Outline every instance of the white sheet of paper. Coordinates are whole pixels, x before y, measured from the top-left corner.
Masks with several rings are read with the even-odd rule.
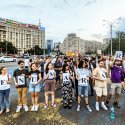
[[[25,85],[25,76],[18,76],[18,85]]]
[[[123,52],[121,51],[116,51],[115,55],[115,59],[120,60],[122,60],[123,54]]]
[[[49,71],[49,79],[53,79],[55,77],[55,73],[53,69],[52,71]]]
[[[66,82],[70,80],[69,77],[69,73],[63,73],[63,82]]]
[[[106,74],[102,71],[100,71],[100,77],[102,80],[106,80]]]
[[[38,76],[36,74],[32,74],[31,77],[31,84],[37,83],[38,80]]]
[[[88,82],[86,78],[86,75],[82,75],[81,80],[78,82],[82,85],[87,86],[88,84]]]
[[[6,80],[0,80],[0,86],[6,86],[7,84]]]

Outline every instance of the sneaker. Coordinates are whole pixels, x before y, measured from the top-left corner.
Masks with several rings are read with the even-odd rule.
[[[80,111],[80,105],[77,106],[77,111]]]
[[[118,102],[114,102],[114,106],[118,108],[120,108],[120,104],[119,106]]]
[[[45,104],[44,107],[44,109],[47,109],[48,107],[49,106]]]
[[[33,105],[31,109],[31,111],[35,111],[35,106]]]
[[[27,112],[29,110],[27,105],[23,106],[24,111]]]
[[[125,89],[124,88],[123,93],[125,93]]]
[[[9,113],[10,111],[10,109],[8,107],[6,110],[6,113]]]
[[[108,110],[106,106],[104,104],[100,106],[103,108],[106,112]]]
[[[50,105],[55,108],[57,106],[55,105],[57,104],[53,103]]]
[[[81,95],[81,97],[84,97],[84,95]]]
[[[87,107],[88,111],[91,112],[92,112],[92,110],[88,105]]]
[[[2,114],[4,110],[1,110],[0,112],[0,116]]]
[[[96,110],[99,111],[99,105],[96,105]]]
[[[22,108],[22,106],[17,106],[16,113],[20,112],[20,111]]]
[[[35,105],[35,111],[38,111],[38,105]]]

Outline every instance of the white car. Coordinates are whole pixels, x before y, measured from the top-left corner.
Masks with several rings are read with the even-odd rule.
[[[10,56],[4,56],[0,57],[0,62],[17,62],[17,59]]]

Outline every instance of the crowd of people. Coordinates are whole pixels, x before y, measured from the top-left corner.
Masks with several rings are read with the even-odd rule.
[[[98,55],[97,57],[90,57],[92,56],[86,57],[81,56],[73,57],[61,56],[57,56],[53,59],[49,56],[43,57],[45,58],[28,59],[18,61],[19,68],[15,70],[13,74],[14,82],[17,92],[18,98],[18,102],[16,112],[20,112],[22,108],[27,112],[29,109],[27,102],[27,92],[31,93],[31,97],[32,103],[31,111],[38,111],[39,107],[39,93],[41,92],[41,88],[44,84],[44,90],[45,100],[44,109],[47,109],[49,105],[49,95],[51,95],[51,105],[54,109],[56,106],[55,97],[56,99],[56,90],[61,89],[61,101],[64,109],[71,109],[73,105],[73,100],[77,100],[76,101],[78,105],[75,110],[80,111],[81,99],[84,96],[86,108],[90,112],[92,112],[92,108],[89,103],[89,92],[91,96],[95,96],[95,108],[98,112],[100,109],[100,105],[104,110],[108,110],[112,96],[114,97],[113,105],[118,108],[120,108],[119,101],[120,96],[122,91],[125,92],[125,85],[124,81],[125,75],[125,57],[123,57],[123,60],[113,59],[113,57],[107,56]],[[7,73],[7,67],[1,67],[0,70],[0,113],[1,115],[6,108],[6,113],[10,112],[10,85],[13,84],[12,76]],[[108,92],[108,85],[110,86],[110,90]],[[108,84],[109,81],[112,84]]]

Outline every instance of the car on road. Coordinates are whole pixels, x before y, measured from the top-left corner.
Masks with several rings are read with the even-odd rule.
[[[10,56],[4,56],[0,57],[0,62],[17,62],[17,59]]]

